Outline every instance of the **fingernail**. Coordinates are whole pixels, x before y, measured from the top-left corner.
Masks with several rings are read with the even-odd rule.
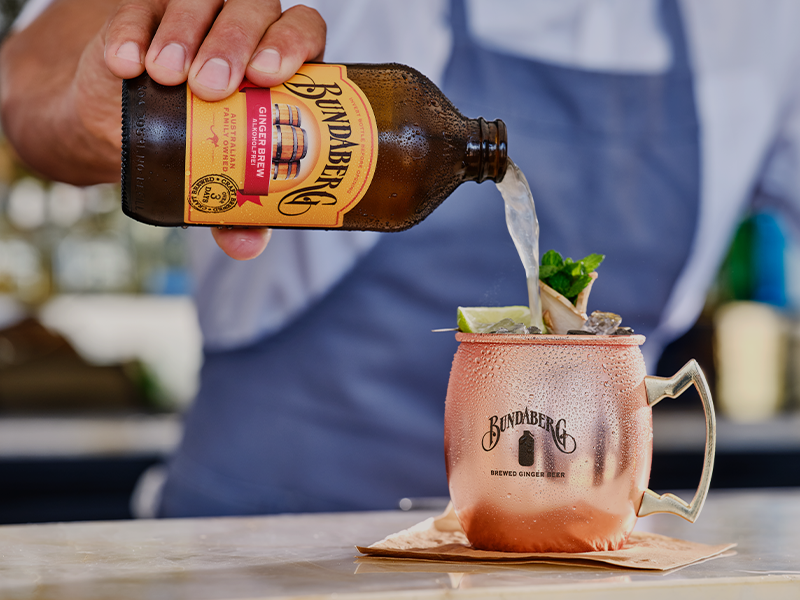
[[[205,87],[215,90],[226,90],[229,84],[231,73],[231,69],[229,65],[225,60],[217,58],[212,58],[207,61],[196,75],[196,81]]]
[[[170,43],[161,50],[154,61],[154,63],[165,68],[181,73],[184,71],[185,65],[185,52],[183,47],[176,43]]]
[[[115,54],[115,57],[125,60],[141,64],[140,50],[137,44],[133,42],[124,42],[118,49]]]
[[[264,49],[255,56],[249,65],[260,72],[271,74],[278,73],[281,65],[281,55],[277,50],[271,49]]]

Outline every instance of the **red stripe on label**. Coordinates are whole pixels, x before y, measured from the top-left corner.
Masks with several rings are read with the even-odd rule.
[[[272,145],[272,112],[271,91],[266,88],[245,88],[248,131],[244,184],[240,194],[260,196],[268,194],[271,175]]]

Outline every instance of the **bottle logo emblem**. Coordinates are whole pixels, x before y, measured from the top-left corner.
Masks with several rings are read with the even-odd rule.
[[[230,210],[237,205],[237,186],[235,181],[230,177],[224,174],[211,174],[200,178],[192,185],[190,199],[191,206],[197,210],[206,213],[222,213]]]
[[[518,447],[518,462],[520,466],[530,467],[534,464],[535,454],[534,456],[535,441],[532,433],[528,430],[524,430],[522,435],[519,440]]]

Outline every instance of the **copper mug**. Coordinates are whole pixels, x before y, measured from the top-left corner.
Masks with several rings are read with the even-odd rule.
[[[472,546],[479,549],[518,552],[574,552],[618,550],[626,543],[638,517],[658,512],[674,513],[694,523],[707,496],[714,459],[715,417],[707,382],[694,359],[671,378],[648,377],[639,346],[645,341],[642,335],[594,336],[518,335],[457,333],[459,345],[451,372],[445,408],[445,450],[449,489],[456,514]],[[664,397],[676,397],[693,384],[698,389],[706,417],[705,459],[700,484],[690,504],[671,494],[658,495],[647,488],[652,456],[652,407]]]

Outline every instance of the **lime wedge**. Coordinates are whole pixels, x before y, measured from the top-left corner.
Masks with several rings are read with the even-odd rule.
[[[530,323],[530,309],[526,306],[507,306],[505,307],[458,307],[457,316],[457,324],[460,331],[470,333],[477,333],[487,326],[498,322],[504,319],[509,318],[518,323],[522,323],[529,327]]]

